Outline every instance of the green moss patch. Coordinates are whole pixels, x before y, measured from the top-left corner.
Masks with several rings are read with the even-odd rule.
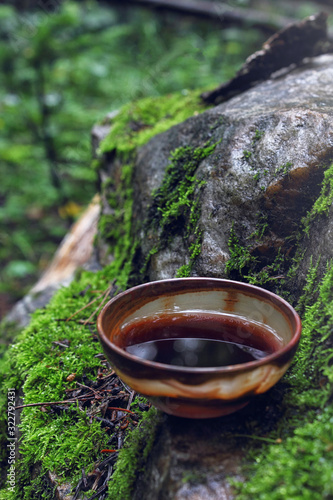
[[[133,163],[123,165],[119,181],[108,187],[108,201],[110,209],[107,213],[100,216],[98,223],[98,228],[99,234],[108,245],[108,253],[112,256],[113,262],[112,267],[112,271],[117,278],[118,282],[122,288],[126,287],[128,276],[131,270],[131,264],[134,247],[133,239],[131,235],[131,226],[133,199],[133,189],[132,185]]]
[[[147,226],[156,229],[160,228],[162,238],[166,238],[168,233],[178,229],[181,222],[189,221],[189,226],[188,231],[190,232],[196,224],[198,220],[198,215],[192,202],[195,189],[204,186],[204,181],[198,181],[194,174],[202,160],[211,154],[217,145],[213,144],[202,148],[182,147],[176,149],[170,158],[170,163],[166,170],[165,175],[160,187],[154,193],[148,216]]]
[[[39,403],[61,402],[71,399],[74,390],[94,380],[98,371],[104,373],[105,368],[100,359],[101,348],[97,338],[94,322],[101,299],[110,282],[112,267],[95,274],[84,272],[78,281],[73,282],[70,286],[59,291],[45,310],[39,310],[34,314],[30,325],[19,337],[16,343],[9,348],[3,360],[1,377],[4,389],[14,388],[17,394],[22,390],[24,406]],[[108,431],[96,417],[103,417],[103,408],[98,406],[98,398],[88,412],[78,406],[78,401],[65,407],[48,405],[25,406],[22,410],[20,421],[22,436],[20,447],[22,458],[16,465],[16,488],[12,491],[5,488],[6,500],[40,498],[45,487],[44,475],[48,471],[57,474],[57,482],[69,481],[74,485],[79,481],[83,468],[87,475],[94,470],[94,464],[103,461],[102,448],[110,448],[109,442],[113,439],[112,429]],[[128,435],[141,418],[142,413],[140,399],[132,403],[131,409],[135,414],[135,423],[128,426]],[[135,443],[141,434],[140,424],[135,430]],[[6,401],[3,397],[2,415],[5,415]],[[97,301],[86,307],[94,297],[100,297]],[[96,313],[86,325],[84,323],[94,312]],[[150,427],[150,433],[153,428],[153,419],[151,414]],[[116,479],[112,481],[113,488],[118,488]],[[4,432],[3,442],[7,444],[7,438]],[[128,437],[128,445],[131,449],[131,439]],[[129,465],[128,451],[127,450],[126,459]],[[34,470],[33,480],[31,475]]]
[[[152,256],[167,245],[175,235],[180,235],[188,242],[189,256],[189,263],[185,264],[178,270],[177,277],[190,275],[194,260],[200,254],[201,248],[202,232],[199,227],[200,211],[200,195],[206,180],[197,178],[196,172],[201,162],[215,151],[216,144],[206,144],[205,146],[195,148],[188,146],[177,148],[170,157],[170,162],[166,169],[164,177],[160,186],[153,194],[145,226],[146,231],[153,238],[157,233],[158,239],[155,246],[150,252],[142,269],[143,275]]]
[[[134,255],[136,246],[130,235],[133,197],[132,180],[133,167],[137,148],[144,145],[155,135],[162,132],[194,115],[204,111],[207,107],[200,98],[201,91],[186,92],[153,98],[146,98],[123,106],[112,122],[110,132],[100,145],[100,154],[113,152],[123,163],[118,178],[110,178],[103,187],[107,198],[110,209],[107,214],[102,215],[99,222],[99,232],[103,240],[107,242],[110,251],[121,268],[124,264],[123,256],[127,259],[125,274],[130,272],[131,261]],[[192,202],[195,190],[203,185],[195,180],[193,174],[199,163],[210,151],[208,146],[204,148],[179,148],[171,158],[171,164],[167,171],[161,187],[153,198],[153,206],[158,208],[159,219],[165,230],[169,227],[169,223],[176,220],[178,214],[192,203],[192,213],[191,218],[193,227],[196,211]],[[170,194],[167,190],[172,185],[178,184],[173,195],[179,195],[179,199],[166,200]],[[148,262],[157,249],[152,249],[147,257],[142,269],[146,269]],[[190,252],[194,256],[198,248],[197,243]],[[126,257],[129,250],[132,257]]]
[[[332,485],[333,413],[326,410],[311,422],[296,430],[293,437],[280,444],[273,445],[263,454],[257,458],[257,469],[265,470],[265,474],[257,474],[244,486],[242,494],[236,497],[240,499],[280,500],[291,499],[320,500],[332,498]]]
[[[176,93],[161,97],[147,98],[123,106],[116,117],[115,121],[111,125],[111,129],[108,135],[102,142],[100,146],[100,153],[105,153],[116,150],[121,155],[128,155],[136,149],[149,141],[154,136],[167,130],[171,127],[186,120],[186,119],[207,109],[200,98],[201,91],[196,90],[184,93]]]
[[[93,340],[90,330],[76,321],[65,321],[77,309],[87,304],[87,294],[80,295],[89,282],[92,294],[102,283],[101,277],[86,275],[81,283],[74,283],[68,288],[61,290],[54,298],[46,310],[40,310],[35,313],[30,325],[19,337],[17,341],[6,353],[2,376],[5,388],[14,388],[17,393],[21,387],[24,395],[24,404],[56,401],[68,399],[64,389],[69,386],[65,379],[72,373],[76,373],[76,380],[80,380],[84,374],[91,375],[101,362],[94,356],[100,352],[99,344]],[[65,476],[77,468],[78,463],[88,468],[101,447],[97,443],[102,441],[102,431],[94,422],[91,427],[84,415],[78,414],[77,419],[65,414],[55,418],[48,412],[41,411],[41,407],[27,407],[22,410],[20,426],[23,436],[20,448],[23,456],[15,494],[11,498],[32,498],[24,492],[29,490],[30,470],[35,464],[42,462],[42,471],[53,470]],[[69,346],[64,349],[60,344]]]
[[[29,326],[6,352],[2,360],[1,377],[3,389],[12,388],[23,393],[23,405],[67,400],[69,391],[94,379],[101,368],[100,347],[96,337],[95,322],[98,306],[108,290],[125,289],[128,285],[135,245],[132,235],[132,177],[135,148],[143,144],[153,135],[179,121],[193,114],[198,102],[198,94],[192,101],[193,107],[185,110],[186,101],[170,97],[157,101],[151,110],[151,100],[129,106],[120,112],[109,135],[100,147],[103,152],[116,151],[124,165],[117,180],[112,179],[108,187],[110,212],[100,219],[100,231],[110,246],[114,261],[97,274],[82,272],[70,286],[59,291],[46,308],[35,313]],[[329,262],[324,278],[318,283],[317,261],[310,264],[307,281],[299,305],[304,329],[299,349],[289,372],[265,399],[260,397],[256,409],[249,409],[249,419],[244,422],[235,418],[235,424],[228,427],[228,438],[233,442],[241,436],[243,449],[247,454],[245,461],[246,483],[235,485],[239,499],[331,498],[333,494],[330,466],[332,462],[333,442],[332,430],[333,414],[331,407],[333,374],[330,336],[333,322],[333,269]],[[22,433],[20,448],[22,455],[19,465],[15,492],[3,490],[1,494],[7,500],[28,500],[32,498],[51,498],[51,492],[45,493],[45,473],[49,470],[57,474],[58,481],[69,481],[74,485],[80,479],[83,468],[87,474],[101,461],[101,449],[114,447],[115,437],[92,415],[72,404],[68,411],[53,412],[46,406],[26,406],[22,409],[20,429]],[[174,150],[160,187],[152,194],[152,201],[145,227],[154,244],[146,257],[146,269],[152,255],[169,244],[176,234],[185,240],[189,253],[188,262],[179,269],[178,276],[189,276],[201,248],[200,199],[206,181],[197,177],[197,170],[201,162],[214,152],[215,145],[207,144],[196,148],[186,146]],[[159,423],[155,409],[140,415],[140,402],[136,398],[131,407],[138,415],[136,423],[131,422],[126,444],[120,451],[108,492],[108,499],[131,498],[137,474],[143,471],[154,442]],[[231,277],[266,286],[285,294],[300,261],[297,251],[294,258],[279,251],[265,267],[259,257],[252,254],[250,245],[242,245],[236,229],[232,226],[229,242],[231,258],[226,267]],[[318,217],[328,213],[333,199],[332,166],[326,170],[321,194],[304,220],[299,234],[291,235],[300,247],[301,239]],[[266,236],[269,229],[267,221],[261,218],[257,231],[250,237],[250,243]],[[271,404],[274,420],[262,415],[268,401],[273,401],[275,396],[278,402]],[[6,397],[1,395],[2,415],[5,415]],[[2,422],[3,442],[6,443],[6,423]],[[277,282],[276,275],[284,272],[284,279]],[[285,271],[294,264],[289,276]]]
[[[312,208],[303,220],[303,224],[305,233],[308,234],[309,232],[311,223],[320,215],[324,215],[328,213],[333,201],[333,163],[324,173],[324,178],[320,195],[317,199]]]
[[[251,266],[252,268],[258,259],[252,256],[248,248],[240,244],[238,236],[236,232],[234,222],[231,227],[228,242],[230,257],[226,265],[226,272],[232,276],[234,272],[241,276],[246,268],[247,272]]]

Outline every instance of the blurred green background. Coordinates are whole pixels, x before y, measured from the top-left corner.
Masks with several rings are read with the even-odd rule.
[[[96,174],[91,167],[90,133],[92,126],[106,115],[128,101],[188,89],[213,86],[232,77],[248,55],[260,48],[267,36],[261,29],[255,28],[250,24],[222,26],[217,22],[205,21],[191,17],[130,6],[125,6],[126,2],[99,2],[89,0],[78,2],[3,2],[0,6],[0,291],[0,316],[32,286],[47,265],[65,233],[97,190]],[[226,2],[216,1],[219,7],[255,8],[272,16],[279,14],[298,19],[320,10],[316,3],[295,1],[285,2],[239,0]]]

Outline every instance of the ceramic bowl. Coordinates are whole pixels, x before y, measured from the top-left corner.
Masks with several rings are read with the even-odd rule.
[[[249,284],[228,280],[209,278],[180,278],[146,283],[129,289],[110,300],[104,307],[98,317],[97,324],[100,341],[106,356],[119,377],[135,391],[147,397],[153,405],[167,413],[178,416],[190,418],[210,418],[229,414],[244,407],[253,396],[266,392],[281,378],[288,368],[296,351],[301,333],[301,321],[294,309],[282,298],[268,291]],[[219,316],[231,317],[237,327],[237,334],[240,341],[251,345],[252,326],[265,327],[275,342],[274,351],[260,359],[234,365],[203,367],[179,366],[143,359],[126,351],[125,347],[132,343],[130,325],[142,320],[148,325],[163,315],[175,318],[182,314]]]

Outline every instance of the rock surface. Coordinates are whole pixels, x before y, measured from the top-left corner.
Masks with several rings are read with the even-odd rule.
[[[298,259],[298,272],[285,282],[285,287],[296,300],[301,294],[313,255],[320,255],[319,275],[323,275],[327,262],[332,258],[333,238],[332,208],[312,224],[307,235],[304,231],[304,218],[320,194],[325,171],[333,161],[333,55],[324,55],[305,62],[301,67],[284,72],[231,100],[191,118],[152,139],[138,151],[134,169],[133,185],[134,191],[133,232],[137,245],[134,260],[133,284],[146,280],[156,280],[175,277],[181,266],[187,265],[192,276],[229,277],[242,280],[246,275],[263,276],[267,270],[266,287],[276,290],[278,281],[286,278],[289,268],[275,265],[280,257],[290,264],[298,249],[302,248],[302,259]],[[233,499],[228,477],[239,478],[239,467],[243,457],[241,442],[224,437],[240,422],[255,420],[259,411],[263,420],[263,428],[272,429],[279,415],[282,383],[235,415],[211,421],[186,421],[166,416],[145,472],[138,480],[134,499],[144,498],[143,493],[149,491],[149,499]],[[161,186],[173,152],[178,148],[203,148],[216,143],[214,151],[198,163],[195,175],[199,182],[194,189],[194,195],[199,199],[200,213],[195,232],[200,235],[201,253],[191,257],[194,236],[186,230],[189,223],[188,212],[177,218],[170,239],[162,241],[162,229],[149,223],[154,207],[154,194]],[[230,267],[226,265],[232,254],[230,239],[233,231],[244,262]],[[105,163],[102,178],[116,178],[121,167],[118,160]],[[110,210],[106,201],[109,193],[107,189],[103,193],[105,214]],[[219,439],[223,428],[224,439]]]

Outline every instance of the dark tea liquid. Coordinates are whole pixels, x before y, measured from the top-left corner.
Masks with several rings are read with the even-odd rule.
[[[127,352],[146,360],[172,365],[190,367],[218,367],[239,364],[260,359],[274,352],[281,347],[281,340],[273,330],[263,325],[230,315],[203,313],[185,313],[173,315],[164,314],[160,316],[141,319],[123,328],[122,337],[126,344],[122,346]]]

